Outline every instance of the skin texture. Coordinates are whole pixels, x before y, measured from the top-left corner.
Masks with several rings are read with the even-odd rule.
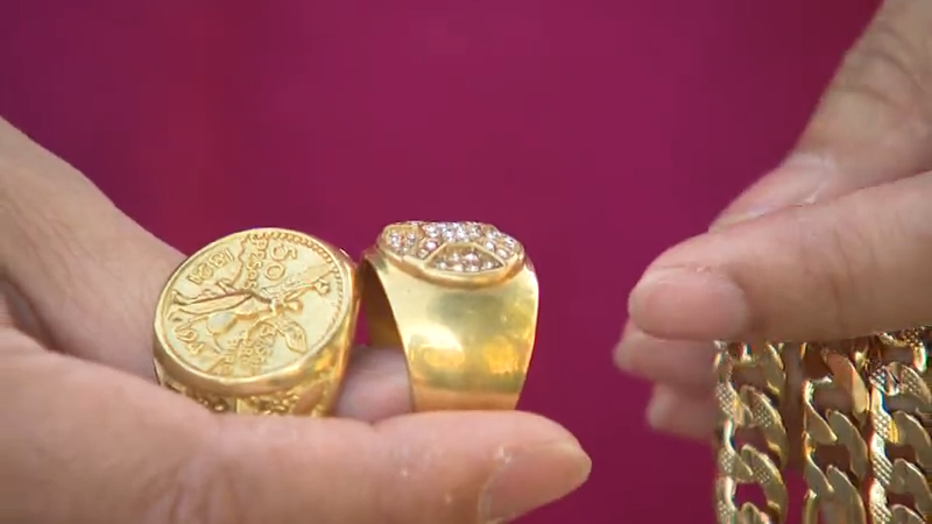
[[[551,421],[523,413],[455,413],[409,415],[403,362],[383,351],[358,351],[339,410],[348,419],[316,420],[211,416],[186,400],[153,386],[149,362],[149,317],[158,289],[182,256],[124,216],[79,173],[4,123],[0,123],[0,347],[4,360],[0,380],[13,401],[0,414],[0,454],[0,521],[31,523],[249,523],[500,522],[569,492],[587,477],[590,463],[571,434]],[[721,338],[837,338],[932,321],[932,302],[927,298],[932,265],[932,136],[932,46],[926,29],[932,21],[932,3],[915,0],[888,0],[844,61],[799,142],[783,164],[746,191],[722,213],[709,232],[672,248],[652,264],[629,298],[630,319],[615,354],[619,367],[657,383],[647,418],[658,431],[705,439],[712,427],[710,340]]]
[[[299,418],[214,416],[195,403],[155,385],[151,365],[151,320],[159,289],[183,256],[141,228],[110,203],[84,176],[0,119],[0,360],[0,381],[7,402],[0,417],[0,521],[23,523],[251,524],[313,522],[322,524],[425,523],[465,524],[503,522],[565,495],[587,480],[591,461],[568,430],[540,416],[517,412],[410,413],[406,364],[398,351],[357,348],[338,408],[339,418],[316,420]]]
[[[694,438],[707,438],[713,428],[714,408],[711,398],[713,349],[710,340],[723,339],[825,340],[850,337],[932,323],[932,271],[932,95],[932,37],[927,29],[932,23],[932,3],[913,0],[887,0],[845,58],[798,143],[785,162],[740,195],[718,218],[708,232],[670,248],[652,263],[628,299],[630,317],[614,356],[620,368],[656,383],[646,415],[651,425],[661,431]]]

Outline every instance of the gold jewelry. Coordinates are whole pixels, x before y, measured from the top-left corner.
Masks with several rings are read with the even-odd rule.
[[[873,477],[869,485],[870,514],[873,524],[919,524],[932,521],[932,490],[929,485],[932,474],[932,396],[930,392],[929,351],[932,344],[932,328],[922,328],[878,336],[877,341],[880,351],[870,378],[870,408],[872,427],[868,437]]]
[[[919,524],[932,522],[932,437],[932,376],[929,371],[929,350],[932,345],[932,328],[917,328],[834,343],[764,344],[756,353],[743,344],[721,344],[717,361],[718,379],[717,391],[721,410],[719,429],[719,470],[716,494],[717,519],[721,524],[782,523],[787,519],[786,490],[782,475],[787,466],[784,435],[797,433],[782,422],[789,412],[801,413],[800,442],[799,451],[807,490],[801,506],[803,524],[832,523],[859,524]],[[746,503],[739,510],[735,501],[735,485],[754,482],[762,485],[768,506],[764,509]],[[776,426],[781,428],[764,431],[734,454],[734,428],[756,427]],[[735,381],[739,367],[744,375],[763,380],[763,386],[742,384]],[[772,407],[780,406],[781,391],[783,417]],[[765,392],[770,403],[759,401]]]
[[[779,409],[785,393],[786,377],[782,346],[768,343],[756,344],[720,343],[715,365],[718,378],[716,397],[719,406],[718,453],[717,459],[718,471],[715,483],[715,508],[718,522],[725,524],[784,522],[788,510],[788,495],[782,472],[788,461],[789,448],[787,432]],[[738,487],[748,484],[759,486],[765,497],[763,508],[750,502],[738,503],[736,499]]]
[[[236,413],[326,415],[332,408],[343,376],[355,327],[358,305],[353,263],[345,253],[327,243],[307,235],[282,229],[266,228],[239,232],[220,239],[193,254],[171,275],[160,296],[155,315],[155,368],[160,383],[197,401],[215,411]]]
[[[403,348],[407,360],[415,411],[454,409],[514,409],[524,384],[534,345],[539,299],[538,282],[532,265],[519,242],[490,225],[473,222],[439,223],[413,221],[389,225],[384,229],[376,244],[364,253],[360,269],[364,312],[373,346]]]
[[[836,344],[802,344],[801,383],[802,433],[802,468],[807,487],[803,502],[803,524],[817,524],[826,520],[830,522],[866,523],[866,510],[861,491],[869,473],[868,451],[863,435],[868,418],[869,398],[865,373],[870,347],[870,339],[859,339]]]

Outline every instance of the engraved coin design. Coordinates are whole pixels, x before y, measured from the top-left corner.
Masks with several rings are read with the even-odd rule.
[[[159,343],[180,362],[203,375],[230,379],[258,377],[284,369],[314,354],[330,336],[340,318],[345,315],[350,299],[349,275],[336,263],[329,248],[313,238],[296,232],[278,229],[256,229],[234,234],[214,242],[188,258],[169,280],[157,306],[156,333]]]
[[[515,238],[498,230],[495,226],[478,222],[438,222],[411,221],[388,225],[379,237],[378,246],[405,269],[415,271],[430,277],[460,281],[485,280],[506,275],[524,262],[524,248]]]

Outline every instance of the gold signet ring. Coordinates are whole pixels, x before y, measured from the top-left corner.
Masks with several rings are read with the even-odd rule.
[[[376,244],[365,252],[360,267],[360,284],[363,290],[363,308],[372,344],[381,347],[402,347],[406,356],[415,411],[489,409],[506,410],[515,408],[524,384],[533,351],[538,312],[539,292],[536,274],[520,243],[491,225],[474,222],[438,223],[413,221],[389,225],[384,229]]]
[[[201,403],[216,412],[325,416],[334,405],[347,362],[359,306],[353,262],[343,251],[311,236],[289,230],[266,228],[239,232],[215,241],[188,258],[170,277],[160,296],[155,315],[155,368],[160,383]]]

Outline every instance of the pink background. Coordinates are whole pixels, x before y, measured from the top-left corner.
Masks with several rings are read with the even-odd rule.
[[[522,407],[551,416],[576,432],[595,460],[591,482],[576,494],[525,519],[536,524],[647,522],[712,523],[710,503],[711,455],[703,446],[660,437],[646,430],[642,414],[649,388],[614,371],[609,354],[625,317],[626,294],[650,259],[675,241],[703,230],[714,215],[739,189],[776,163],[794,139],[841,54],[871,15],[877,0],[689,0],[652,2],[577,0],[279,0],[275,2],[73,0],[0,1],[0,113],[88,174],[129,214],[169,242],[188,252],[219,235],[250,226],[279,225],[311,232],[358,254],[388,220],[471,218],[495,223],[524,241],[538,268],[543,290],[539,344]]]

